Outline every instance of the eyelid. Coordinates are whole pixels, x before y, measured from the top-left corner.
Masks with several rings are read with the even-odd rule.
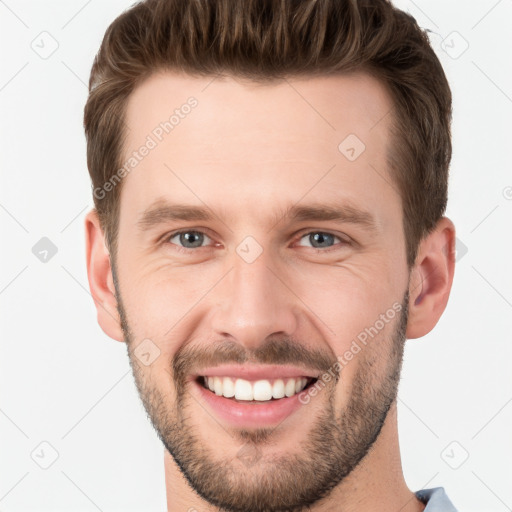
[[[315,233],[320,233],[330,235],[339,240],[340,242],[330,247],[325,248],[307,247],[317,252],[326,253],[330,251],[339,249],[341,243],[341,246],[347,245],[351,245],[353,242],[351,238],[347,235],[343,234],[338,234],[334,232],[327,229],[310,228],[306,228],[302,230],[296,235],[294,245],[302,240],[301,239],[308,235]],[[306,247],[304,246],[298,246],[301,247]]]
[[[214,239],[210,232],[210,230],[206,228],[184,228],[171,232],[167,233],[161,237],[161,243],[170,243],[169,240],[180,234],[193,232],[202,234],[209,238],[214,243]],[[176,244],[170,244],[176,246],[179,250],[186,251],[196,251],[199,249],[205,249],[214,246],[202,246],[194,249],[190,248],[183,247]]]
[[[208,246],[203,246],[195,248],[188,248],[180,246],[176,244],[170,244],[175,246],[177,251],[184,252],[196,252],[200,249],[206,249],[214,247],[217,244],[208,228],[198,227],[200,228],[185,228],[165,234],[162,238],[161,243],[170,243],[169,240],[180,234],[190,232],[194,232],[202,234],[209,238],[215,244]],[[329,230],[324,230],[316,228],[304,228],[294,235],[294,245],[307,235],[318,233],[327,234],[339,239],[342,245],[350,245],[355,242],[348,235],[342,234],[337,234]],[[338,249],[339,245],[334,245],[333,247],[321,248],[310,247],[313,251],[324,253]]]

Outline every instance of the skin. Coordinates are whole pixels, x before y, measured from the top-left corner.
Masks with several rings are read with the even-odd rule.
[[[320,77],[260,85],[232,78],[200,78],[168,72],[152,75],[131,94],[125,121],[129,129],[124,149],[126,156],[141,146],[153,129],[192,95],[199,103],[123,180],[115,277],[95,210],[86,219],[88,277],[101,328],[113,339],[125,342],[141,398],[165,447],[164,462],[169,511],[277,510],[414,512],[425,509],[404,481],[400,458],[397,423],[396,394],[405,339],[420,338],[432,330],[446,307],[453,279],[455,227],[446,216],[422,242],[412,271],[407,268],[401,200],[386,166],[392,102],[382,84],[367,75]],[[396,304],[404,306],[340,371],[310,402],[273,429],[238,429],[222,423],[197,397],[186,375],[212,362],[293,363],[325,368],[344,355],[358,335]],[[297,204],[350,204],[375,216],[373,232],[358,224],[333,220],[295,221],[281,216],[287,206]],[[139,218],[157,200],[209,207],[216,217],[206,221],[171,220],[141,229]],[[352,163],[337,148],[348,134],[356,134],[367,149]],[[235,250],[247,236],[253,237],[264,251],[249,264]],[[179,252],[186,240],[170,235],[181,229],[205,232],[201,247]],[[133,351],[146,338],[160,353],[149,366],[142,364]],[[237,456],[244,448],[258,454],[250,467]],[[310,233],[332,233],[315,251]],[[290,360],[283,360],[278,348],[287,348]],[[288,508],[277,507],[277,496]],[[231,353],[217,351],[231,346]]]

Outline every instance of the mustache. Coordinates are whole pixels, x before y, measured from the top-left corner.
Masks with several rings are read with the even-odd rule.
[[[288,337],[286,338],[271,338],[265,343],[253,350],[249,350],[245,347],[233,341],[214,342],[206,346],[199,347],[185,346],[176,353],[171,364],[175,381],[180,384],[185,382],[186,377],[204,367],[214,367],[223,364],[270,364],[303,366],[324,373],[333,367],[338,362],[335,354],[313,349],[305,348],[303,344]]]

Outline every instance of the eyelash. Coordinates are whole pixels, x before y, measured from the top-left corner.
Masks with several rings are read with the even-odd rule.
[[[204,249],[209,247],[188,248],[182,247],[173,243],[169,242],[169,240],[180,234],[192,232],[202,234],[212,239],[206,232],[195,229],[187,229],[183,230],[177,231],[168,234],[163,237],[163,243],[166,244],[174,245],[177,251],[185,254],[189,254],[200,249]],[[299,241],[306,236],[315,233],[319,233],[332,236],[340,241],[342,246],[350,245],[350,242],[337,235],[328,231],[314,230],[309,230],[311,231],[302,232],[297,239]],[[326,253],[341,248],[338,246],[333,246],[325,249],[321,249],[313,247],[308,247],[316,253]]]

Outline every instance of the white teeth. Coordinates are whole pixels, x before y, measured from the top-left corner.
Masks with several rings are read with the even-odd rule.
[[[228,377],[224,377],[223,380],[223,396],[230,398],[235,396],[235,386],[233,380]]]
[[[273,383],[272,394],[273,398],[280,399],[278,398],[283,398],[285,395],[285,387],[284,382],[282,379],[278,379]]]
[[[251,401],[268,401],[273,398],[278,399],[286,397],[290,397],[302,391],[307,386],[308,378],[300,378],[278,379],[272,381],[266,380],[260,380],[253,382],[242,379],[235,379],[228,377],[203,377],[207,387],[218,396],[223,396],[227,398],[234,398],[238,400]]]
[[[285,395],[288,397],[290,397],[294,395],[295,393],[295,379],[291,379],[289,380],[288,380],[285,386]]]
[[[216,395],[221,396],[222,396],[223,392],[223,382],[220,377],[214,377],[214,391]]]
[[[253,386],[253,394],[254,400],[261,401],[269,401],[272,397],[272,386],[269,381],[265,380],[260,380],[255,382]]]
[[[253,400],[253,390],[252,386],[250,382],[242,379],[237,379],[235,383],[235,398],[239,400],[246,400],[250,401]]]

